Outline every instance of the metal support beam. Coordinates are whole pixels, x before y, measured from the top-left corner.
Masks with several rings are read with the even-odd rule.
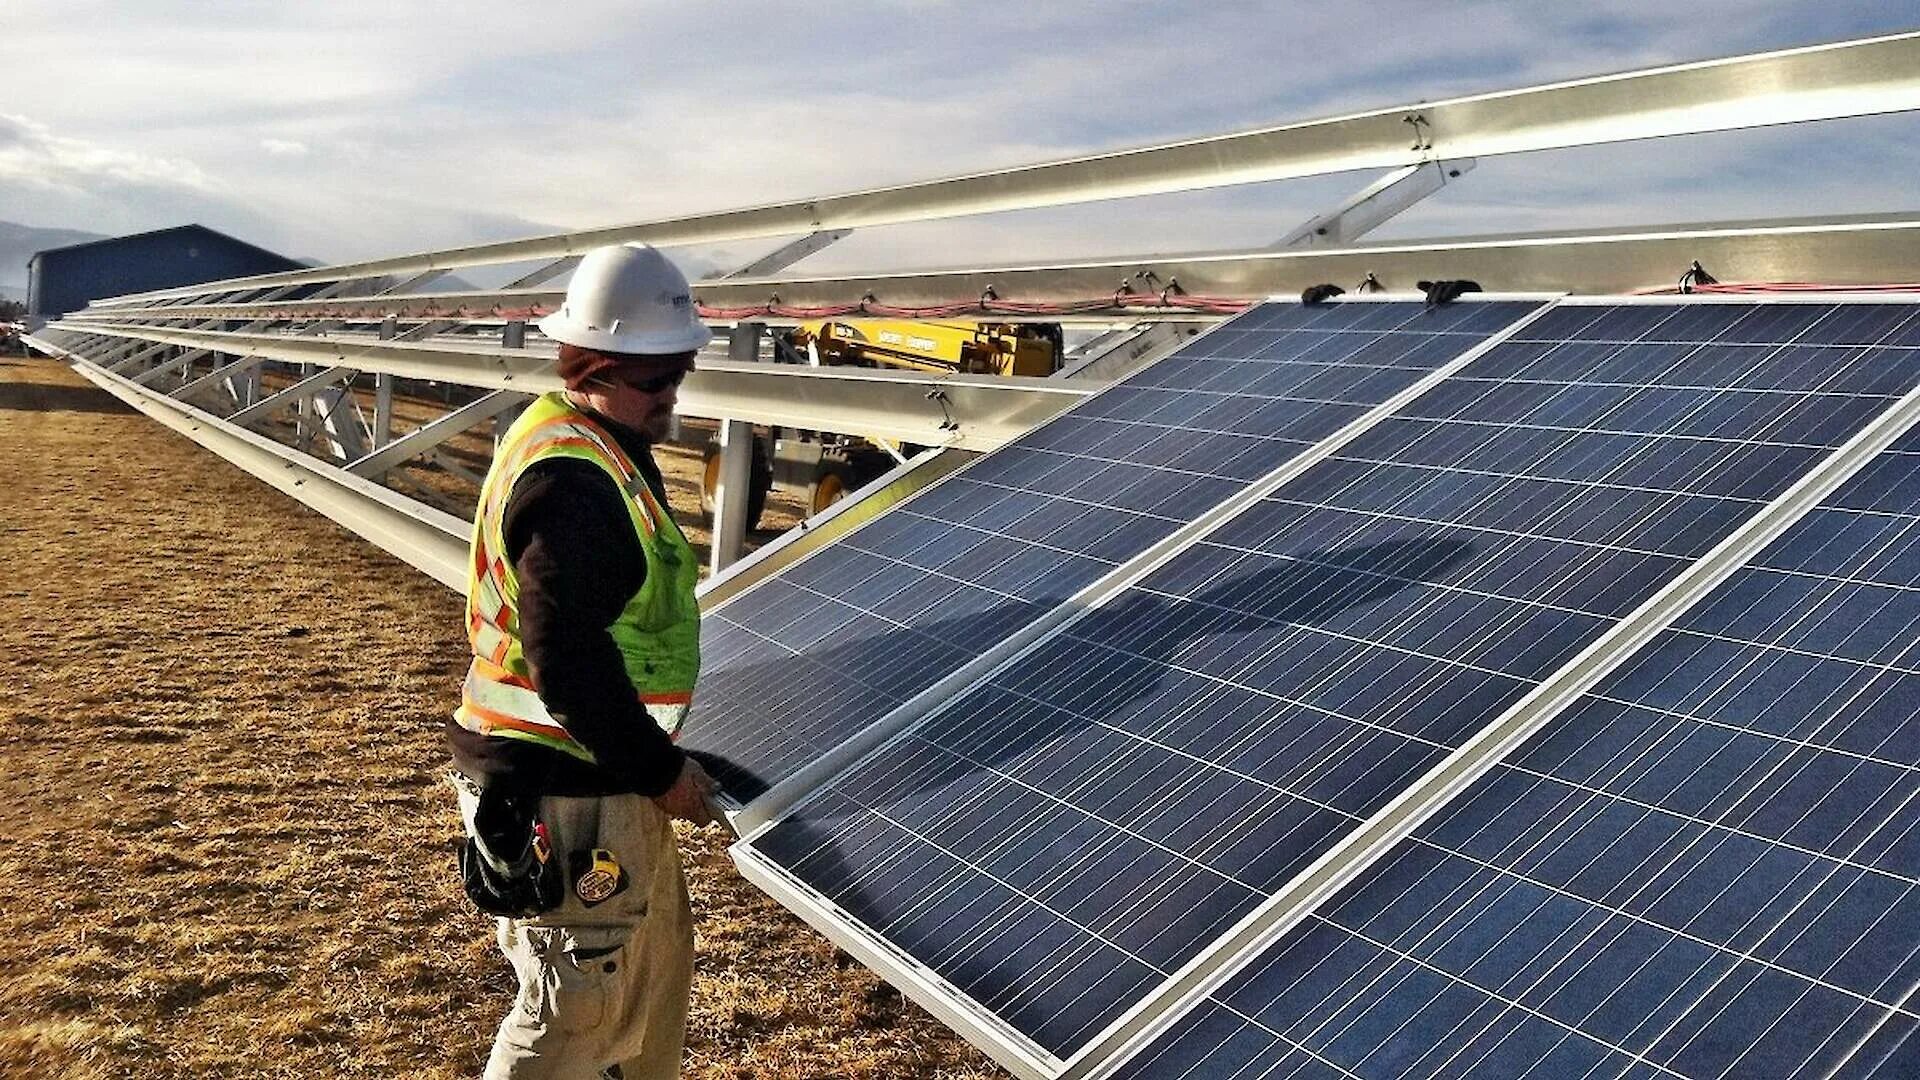
[[[175,367],[190,369],[190,365],[198,359],[211,355],[211,350],[199,349],[184,352],[157,370],[169,370]],[[297,290],[299,286],[284,286],[259,292],[259,303],[269,303],[279,300]],[[117,374],[129,369],[148,356],[156,354],[154,349],[147,349],[127,358],[125,364],[115,364],[110,370]],[[255,332],[266,329],[274,320],[267,317],[245,324],[237,332]],[[201,323],[194,329],[217,330],[222,320],[217,318],[211,321]],[[332,290],[322,290],[317,295],[328,295]],[[149,381],[142,378],[142,385],[149,385]],[[216,294],[215,299],[226,294]],[[244,292],[231,295],[243,296]]]
[[[741,592],[822,547],[858,529],[893,506],[973,460],[978,455],[960,450],[927,450],[807,519],[802,527],[788,530],[718,573],[710,574],[698,588],[702,610],[709,611]]]
[[[787,244],[733,272],[711,276],[727,279],[761,277],[777,273],[841,240],[854,231],[850,228],[817,231]]]
[[[717,574],[739,559],[744,546],[751,492],[752,425],[742,420],[726,419],[721,422],[718,435],[720,463],[710,547],[710,573]],[[738,363],[754,363],[758,361],[762,324],[745,321],[735,326],[729,337],[729,360]]]
[[[343,367],[330,367],[316,374],[306,376],[290,386],[236,412],[225,419],[236,424],[246,425],[270,414],[290,403],[303,402],[317,392],[340,381],[353,378],[358,372],[354,369]]]
[[[1013,302],[1057,302],[1112,295],[1122,281],[1149,303],[1176,282],[1180,294],[1233,297],[1295,296],[1311,285],[1329,281],[1351,289],[1373,272],[1392,291],[1412,290],[1419,279],[1471,278],[1488,290],[1617,294],[1672,285],[1696,259],[1723,282],[1816,281],[1840,286],[1912,281],[1920,276],[1920,215],[1905,214],[1694,225],[1648,226],[1581,233],[1550,233],[1368,244],[1344,249],[1243,252],[1088,260],[1056,266],[1002,266],[756,282],[700,282],[694,288],[699,302],[711,308],[754,309],[777,293],[783,306],[806,307],[858,304],[864,299],[902,308],[974,299],[990,286],[1000,299]]]
[[[412,292],[421,287],[448,275],[451,271],[444,269],[431,269],[416,274],[409,278],[380,291],[384,294],[403,294]]]
[[[375,373],[374,406],[370,437],[371,446],[377,450],[393,443],[393,410],[395,377],[389,374]]]
[[[1474,167],[1476,163],[1472,158],[1454,161],[1437,161],[1405,166],[1392,170],[1348,199],[1333,211],[1317,216],[1293,230],[1272,245],[1273,249],[1336,248],[1347,246],[1383,223],[1436,192]]]
[[[189,400],[198,394],[218,387],[251,371],[257,371],[258,367],[265,362],[265,358],[258,356],[246,356],[217,368],[211,373],[186,383],[170,392],[168,396],[180,400]],[[238,402],[243,406],[251,402]],[[239,395],[236,391],[234,395],[237,401]]]
[[[314,418],[318,421],[319,431],[334,457],[343,462],[357,460],[364,457],[368,451],[367,443],[350,387],[330,386],[315,393],[308,399]]]
[[[355,475],[378,480],[391,468],[413,457],[426,452],[482,422],[523,406],[528,399],[527,395],[506,391],[496,391],[436,419],[401,438],[393,440],[348,464],[345,468]]]
[[[1920,32],[1905,33],[1657,68],[1297,122],[1257,130],[789,202],[217,282],[223,289],[319,282],[578,254],[600,245],[633,241],[669,246],[911,222],[1362,170],[1382,170],[1423,163],[1920,109]],[[207,285],[114,298],[118,303],[206,292]]]
[[[311,430],[309,421],[311,413],[311,399],[315,389],[294,399],[294,445],[298,448],[306,448]],[[316,369],[312,364],[301,364],[296,367],[296,382],[302,381],[313,375]]]
[[[477,488],[482,486],[484,478],[457,460],[440,448],[435,448],[428,451],[429,458],[438,467]]]
[[[373,419],[369,433],[370,445],[377,450],[391,442],[392,436],[394,376],[377,372],[374,377],[375,383],[375,397]],[[382,340],[393,340],[396,336],[396,324],[391,318],[382,323],[377,336]],[[438,324],[430,323],[424,325],[430,327]]]
[[[493,452],[497,455],[504,444],[512,426],[518,419],[533,398],[527,395],[517,395],[520,399],[518,403],[513,404],[494,417],[493,430]]]
[[[1616,294],[1672,284],[1696,259],[1723,281],[1819,281],[1843,287],[1920,278],[1920,214],[1877,214],[1824,218],[1641,226],[1592,231],[1426,239],[1332,250],[1302,249],[1129,256],[1051,265],[985,266],[846,276],[704,281],[693,285],[697,301],[709,309],[761,309],[775,296],[790,307],[857,305],[866,300],[902,307],[976,301],[989,286],[1001,300],[1022,303],[1076,301],[1115,296],[1117,283],[1142,304],[1081,317],[1110,324],[1114,319],[1194,318],[1194,312],[1155,307],[1162,291],[1220,297],[1295,295],[1312,284],[1331,281],[1351,288],[1373,272],[1390,288],[1411,290],[1417,280],[1468,276],[1490,289]],[[249,318],[331,314],[348,302],[361,317],[444,318],[464,309],[476,318],[495,308],[521,309],[558,304],[561,293],[526,290],[375,298],[351,301],[302,301],[198,310],[194,313]],[[103,333],[125,323],[103,321],[90,311],[76,314],[50,328]],[[796,316],[753,315],[770,325],[800,321]],[[147,309],[129,307],[114,318]]]
[[[127,376],[138,385],[150,386],[164,376],[185,370],[191,365],[193,353],[184,353],[161,362],[142,371]]]
[[[933,374],[903,371],[712,361],[688,377],[680,392],[681,411],[692,416],[739,419],[761,424],[860,433],[924,445],[990,450],[1100,388],[1094,384],[1040,378]],[[384,343],[368,339],[336,340],[254,334],[218,334],[139,326],[88,326],[110,336],[139,337],[236,353],[255,353],[284,362],[328,365],[340,371],[378,372],[530,394],[562,389],[550,353],[469,345]]]
[[[494,418],[493,439],[494,451],[496,455],[504,444],[511,428],[533,398],[528,395],[519,395],[518,400]],[[525,348],[527,324],[524,320],[510,320],[502,327],[501,340],[503,349],[518,350]],[[673,434],[677,436],[677,418]]]
[[[77,355],[75,369],[122,400],[429,575],[451,590],[462,591],[466,582],[468,523],[419,503],[199,409],[107,373]],[[36,347],[67,354],[47,340],[35,339]]]
[[[1089,342],[1082,352],[1058,373],[1057,377],[1088,380],[1103,383],[1118,381],[1173,352],[1207,324],[1159,322],[1144,325],[1132,331],[1116,331]]]
[[[227,392],[236,409],[249,406],[259,401],[262,395],[262,376],[260,367],[257,363],[222,381],[222,386]]]
[[[567,256],[535,270],[509,283],[503,287],[509,289],[524,288],[536,286],[568,272],[577,266],[580,261],[581,256]]]
[[[137,340],[122,348],[110,348],[101,354],[100,365],[111,374],[124,375],[135,370],[145,361],[168,351],[169,345],[153,345],[142,348]]]

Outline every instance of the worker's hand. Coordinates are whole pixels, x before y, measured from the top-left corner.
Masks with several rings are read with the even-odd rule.
[[[696,825],[705,825],[713,820],[709,804],[717,789],[715,783],[696,760],[688,755],[674,784],[666,791],[653,798],[657,805],[670,817],[688,821]]]

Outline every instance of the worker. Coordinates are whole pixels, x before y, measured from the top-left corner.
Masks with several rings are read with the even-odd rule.
[[[669,429],[678,386],[711,334],[698,318],[685,276],[650,246],[622,245],[598,248],[581,259],[560,308],[537,323],[558,345],[557,372],[567,389],[537,398],[510,428],[484,481],[471,540],[466,627],[473,655],[456,715],[447,727],[466,839],[460,866],[469,897],[499,920],[497,938],[519,981],[519,998],[500,1025],[487,1065],[486,1080],[615,1077],[637,1080],[678,1076],[691,986],[692,917],[671,818],[701,824],[710,820],[714,783],[673,741],[688,710],[698,668],[697,559],[671,516],[652,447]]]

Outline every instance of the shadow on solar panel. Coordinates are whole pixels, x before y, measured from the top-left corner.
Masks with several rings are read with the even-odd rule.
[[[1856,432],[1887,439],[1917,406],[1916,305],[1646,301],[1564,301],[1234,513],[882,746],[735,849],[744,871],[856,951],[1025,1076],[1077,1075],[1121,1046],[1138,1016],[1179,1015],[1184,973],[1233,960],[1263,929],[1314,913],[1323,867],[1359,868],[1380,851],[1369,831],[1392,828],[1399,799],[1436,807],[1451,797],[1449,761],[1503,754],[1502,725],[1547,721],[1565,704],[1560,681],[1620,661],[1678,583],[1710,579],[1725,541],[1788,521],[1807,506],[1788,497],[1803,477],[1841,477],[1860,462]],[[1267,1065],[1303,1053],[1307,1071],[1412,1044],[1365,1035],[1304,1047],[1253,1020],[1245,1038]],[[1212,998],[1174,1038],[1185,1054],[1207,1043],[1224,1009],[1253,1007]],[[1383,1057],[1360,1075],[1400,1076]]]
[[[1417,580],[1434,577],[1463,558],[1472,547],[1459,539],[1406,539],[1309,554],[1296,562],[1227,571],[1209,593],[1182,604],[1136,598],[1093,611],[1077,632],[1118,641],[1128,640],[1144,625],[1171,634],[1137,655],[1164,662],[1201,635],[1225,639],[1281,623],[1320,624],[1345,610],[1369,604]],[[1026,617],[1027,604],[1005,603],[915,628],[931,638],[970,642],[997,639]],[[877,625],[868,635],[847,638],[813,654],[821,665],[858,673],[873,665],[876,657],[898,655],[900,631]],[[745,684],[773,686],[792,680],[792,665],[783,659],[773,659],[758,667],[739,670],[733,676]],[[693,751],[712,760],[714,769],[740,774],[743,766]],[[1148,688],[1129,683],[1128,693]],[[765,784],[760,778],[749,776],[746,782]],[[1179,637],[1182,627],[1193,639]]]
[[[1025,629],[1059,610],[1072,598],[1368,413],[1542,308],[1540,299],[1491,296],[1434,309],[1405,298],[1346,301],[1310,307],[1290,302],[1263,303],[992,453],[711,612],[703,628],[701,690],[683,745],[703,755],[730,797],[750,802]]]
[[[1328,626],[1356,617],[1405,589],[1442,578],[1471,555],[1474,544],[1457,538],[1411,537],[1306,553],[1293,560],[1262,560],[1223,570],[1211,585],[1184,600],[1144,591],[1090,613],[1073,628],[1076,640],[1103,642],[1112,651],[1103,667],[1033,663],[942,713],[913,737],[918,747],[852,777],[835,796],[844,810],[821,805],[758,843],[763,851],[794,869],[862,922],[889,926],[894,942],[935,963],[954,961],[949,977],[973,999],[998,1007],[1026,991],[1004,975],[1054,969],[1060,978],[1086,979],[1088,990],[1035,1026],[1038,1039],[1063,1046],[1162,975],[1130,954],[1167,968],[1228,927],[1262,892],[1291,876],[1318,850],[1313,840],[1350,823],[1346,813],[1317,809],[1269,785],[1223,790],[1175,758],[1137,753],[1144,744],[1190,744],[1195,701],[1181,666],[1201,649],[1217,653],[1263,649],[1279,626]],[[1311,709],[1294,701],[1224,693],[1209,702],[1242,722],[1217,726],[1204,751],[1228,771],[1270,773],[1272,746],[1247,738],[1249,713],[1301,713],[1301,740],[1311,742]],[[954,910],[978,912],[1003,906],[1012,910],[1023,896],[1040,902],[1001,924],[989,920],[978,932],[1029,944],[976,970],[963,958],[968,942],[946,933]],[[1308,755],[1302,782],[1331,792],[1351,782],[1337,736]],[[1151,836],[1163,857],[1142,859],[1139,847],[1106,845],[1092,820],[1061,813],[1060,797],[1138,838]],[[1233,823],[1295,815],[1298,845],[1278,845]],[[1062,932],[1076,924],[1094,927],[1117,949],[1062,954]],[[1184,912],[1177,934],[1132,917],[1146,904],[1177,904]],[[895,829],[924,837],[927,845],[875,857]],[[1180,857],[1203,859],[1226,872],[1212,877],[1176,873]],[[1076,898],[1068,893],[1091,880],[1103,885]]]

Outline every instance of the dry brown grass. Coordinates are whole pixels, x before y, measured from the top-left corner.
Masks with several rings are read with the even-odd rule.
[[[513,989],[484,919],[466,907],[450,869],[456,822],[438,776],[445,756],[438,731],[464,662],[454,595],[114,401],[53,362],[0,362],[0,648],[13,684],[0,701],[1,791],[9,816],[0,854],[0,1078],[474,1076]],[[832,948],[736,876],[714,829],[685,837],[701,940],[687,1074],[696,1078],[997,1076],[989,1063],[860,967],[838,965]]]

